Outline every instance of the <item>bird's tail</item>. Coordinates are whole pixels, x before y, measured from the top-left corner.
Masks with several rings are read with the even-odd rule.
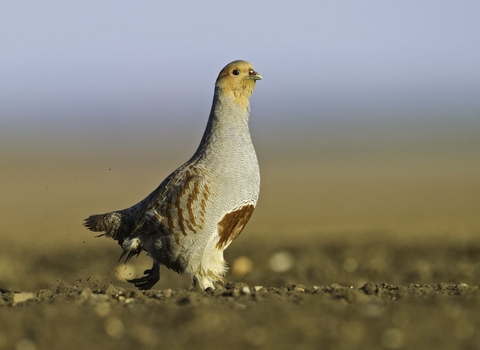
[[[133,256],[138,255],[142,252],[143,248],[142,242],[137,238],[130,237],[131,233],[129,229],[130,227],[126,221],[128,221],[128,210],[122,210],[120,211],[116,211],[104,214],[92,215],[83,221],[84,226],[90,230],[96,232],[104,232],[96,237],[105,236],[110,237],[117,241],[119,245],[123,248],[123,252],[120,257],[119,262],[126,254],[126,262]]]
[[[108,213],[104,214],[92,215],[83,221],[84,226],[88,229],[95,232],[104,232],[98,236],[105,236],[110,237],[117,240],[121,245],[124,239],[122,233],[119,229],[121,225],[122,221],[122,211],[116,211]]]

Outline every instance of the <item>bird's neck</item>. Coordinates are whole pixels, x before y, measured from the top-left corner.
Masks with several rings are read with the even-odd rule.
[[[199,150],[203,148],[209,148],[211,145],[219,142],[227,146],[232,142],[232,145],[248,141],[250,141],[250,136],[248,124],[250,109],[248,99],[239,104],[237,100],[231,96],[223,93],[216,87],[211,111],[206,129],[199,147]]]

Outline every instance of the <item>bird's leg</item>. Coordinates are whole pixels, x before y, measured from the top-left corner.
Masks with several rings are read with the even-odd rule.
[[[198,278],[195,276],[193,276],[192,279],[193,284],[192,287],[193,290],[198,292],[202,292],[203,290],[203,288],[201,288]]]
[[[158,263],[154,262],[152,268],[144,271],[145,276],[139,278],[131,279],[127,279],[126,278],[127,282],[133,283],[138,289],[143,290],[147,290],[152,288],[160,279],[160,267]]]

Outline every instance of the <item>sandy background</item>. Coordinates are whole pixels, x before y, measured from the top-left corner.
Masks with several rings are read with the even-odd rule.
[[[471,236],[480,232],[480,121],[449,120],[389,122],[373,121],[358,123],[315,123],[316,128],[310,130],[305,125],[276,128],[262,125],[255,119],[250,123],[261,167],[262,184],[259,205],[244,235],[252,240],[259,235],[272,235],[276,237],[310,234],[330,235],[339,232],[357,232],[374,231],[418,236],[441,234]],[[130,206],[145,197],[174,169],[190,157],[197,145],[203,131],[203,126],[194,129],[178,124],[165,125],[115,126],[112,130],[62,129],[61,125],[50,125],[58,130],[49,133],[49,125],[24,125],[11,121],[0,139],[1,235],[15,238],[21,244],[35,243],[41,246],[64,245],[75,247],[84,241],[91,242],[91,235],[81,227],[81,221],[88,215]]]
[[[361,124],[321,123],[323,128],[310,130],[302,125],[278,128],[252,120],[252,131],[262,171],[261,198],[252,219],[238,240],[225,252],[232,269],[226,279],[240,283],[210,294],[189,290],[190,280],[163,268],[161,281],[148,293],[137,292],[123,279],[138,276],[152,263],[144,255],[126,264],[117,261],[121,250],[113,241],[95,237],[80,225],[87,215],[127,207],[142,199],[194,151],[203,130],[177,125],[112,126],[112,130],[70,130],[49,132],[49,125],[10,123],[0,139],[0,210],[2,217],[0,259],[0,349],[30,349],[99,348],[209,348],[218,339],[231,349],[255,348],[276,349],[303,348],[348,349],[353,348],[390,349],[477,349],[480,342],[478,310],[478,281],[480,277],[480,156],[480,128],[477,120],[441,121],[417,121],[382,122],[373,120]]]
[[[328,238],[340,233],[351,235],[368,232],[397,235],[408,240],[438,235],[461,239],[476,238],[480,231],[480,122],[460,120],[456,123],[451,120],[382,122],[373,120],[361,123],[323,123],[323,128],[311,130],[303,126],[268,127],[252,119],[252,132],[260,163],[262,180],[260,198],[257,209],[241,238],[254,244],[259,237],[270,239],[302,239],[311,235]],[[1,198],[0,207],[2,218],[1,235],[16,245],[41,249],[53,248],[80,251],[84,249],[101,250],[115,243],[95,238],[80,225],[87,215],[128,207],[144,198],[174,169],[190,157],[196,147],[203,131],[203,127],[195,129],[176,124],[166,125],[114,126],[109,130],[62,130],[61,125],[54,134],[45,127],[11,122],[0,141],[1,156],[0,181]]]

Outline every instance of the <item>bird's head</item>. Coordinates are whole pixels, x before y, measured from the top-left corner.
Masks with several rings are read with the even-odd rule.
[[[247,108],[248,104],[248,100],[254,89],[257,81],[262,79],[261,75],[255,71],[253,67],[249,62],[238,60],[230,63],[222,69],[216,81],[216,87],[221,89],[221,93],[231,96],[236,103]]]

